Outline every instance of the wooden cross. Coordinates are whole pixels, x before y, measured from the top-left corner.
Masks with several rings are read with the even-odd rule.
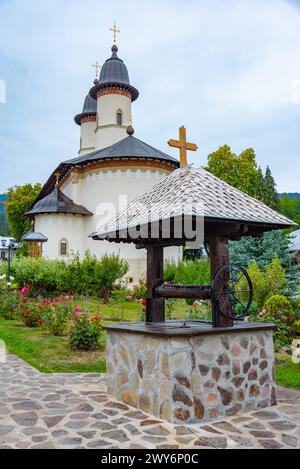
[[[99,76],[99,72],[101,67],[99,63],[98,62],[97,60],[95,65],[94,63],[92,66],[93,67],[96,69],[96,77],[98,80]]]
[[[197,145],[192,143],[188,143],[186,139],[186,128],[183,126],[179,128],[179,140],[170,139],[168,142],[169,146],[179,148],[180,150],[180,167],[184,167],[187,166],[187,150],[191,151],[195,151],[199,150]]]
[[[114,25],[111,29],[110,27],[110,31],[112,31],[114,36],[113,35],[114,39],[114,44],[116,44],[116,33],[120,33],[120,30],[116,28],[116,24],[114,21]]]

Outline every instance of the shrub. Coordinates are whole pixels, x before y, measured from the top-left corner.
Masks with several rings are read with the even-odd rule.
[[[18,285],[25,285],[30,286],[31,294],[35,295],[40,294],[46,294],[57,290],[62,277],[64,277],[66,265],[62,261],[54,260],[50,260],[42,258],[21,257],[13,259],[11,266],[12,272]]]
[[[201,300],[199,301],[194,301],[189,311],[189,318],[192,320],[204,320],[211,319],[211,302],[207,300]]]
[[[264,270],[260,270],[256,262],[250,263],[248,270],[249,275],[253,284],[254,294],[254,300],[258,307],[262,308],[265,302],[269,297],[283,293],[286,287],[285,271],[281,265],[279,260],[275,258],[272,263],[266,266]],[[246,278],[243,276],[237,287],[238,291],[247,290]]]
[[[210,285],[211,281],[210,274],[210,264],[209,259],[199,259],[201,260],[179,262],[178,264],[174,263],[166,262],[164,269],[164,281],[175,283],[173,284],[190,285],[194,284],[197,285]]]
[[[102,258],[98,259],[87,252],[82,262],[76,254],[71,261],[67,263],[59,260],[52,260],[41,258],[20,257],[13,260],[11,266],[12,273],[18,285],[29,285],[32,295],[37,295],[41,294],[46,296],[55,292],[62,293],[90,294],[103,297],[104,301],[108,302],[108,297],[116,282],[124,276],[128,269],[128,264],[116,255],[104,255]],[[7,266],[1,268],[1,272],[5,273]]]
[[[130,296],[130,292],[126,289],[119,288],[121,289],[115,289],[111,291],[110,296],[110,300],[115,303],[117,304],[126,302],[127,300]]]
[[[68,324],[70,321],[70,317],[73,312],[73,307],[75,312],[77,311],[77,306],[73,306],[71,302],[71,297],[59,298],[57,297],[52,300],[41,300],[39,307],[42,313],[45,326],[51,335],[58,336],[63,334],[67,329]]]
[[[147,293],[147,288],[146,283],[144,280],[140,280],[139,284],[133,288],[133,296],[137,299],[139,300],[146,299]]]
[[[250,306],[248,313],[247,311],[247,316],[254,317],[256,318],[260,311],[260,310],[256,302],[254,300]],[[242,304],[238,304],[236,305],[235,306],[235,315],[238,316],[244,313],[244,307]]]
[[[7,320],[13,320],[15,317],[18,306],[20,302],[20,295],[18,291],[15,290],[11,292],[5,292],[3,291],[0,295],[0,317]]]
[[[19,317],[26,327],[30,327],[32,328],[37,327],[44,324],[44,320],[42,318],[42,309],[40,305],[34,300],[29,297],[29,289],[24,286],[20,292],[21,298],[17,311]]]
[[[100,335],[102,330],[101,323],[102,318],[99,316],[95,316],[90,318],[85,314],[78,314],[73,315],[73,322],[71,326],[69,337],[69,341],[71,349],[84,350],[93,350],[98,348],[99,346]]]
[[[167,320],[171,320],[173,316],[175,309],[175,299],[170,298],[165,300],[165,306],[166,318]]]
[[[276,325],[276,329],[273,331],[274,343],[274,347],[277,352],[284,346],[290,344],[295,335],[300,332],[300,322],[296,320],[296,317],[292,307],[288,299],[282,295],[274,295],[266,300],[263,311],[260,312],[257,319],[262,322],[272,322]]]

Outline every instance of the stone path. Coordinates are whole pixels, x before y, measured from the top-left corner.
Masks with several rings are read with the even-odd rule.
[[[42,374],[17,357],[8,354],[7,364],[0,364],[0,449],[11,448],[143,448],[181,448],[300,448],[300,391],[279,388],[279,406],[248,414],[244,414],[205,425],[173,425],[152,417],[142,412],[109,398],[106,392],[106,375],[88,374]]]

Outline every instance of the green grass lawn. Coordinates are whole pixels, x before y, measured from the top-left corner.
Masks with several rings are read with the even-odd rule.
[[[100,372],[105,372],[105,354],[104,347],[105,337],[102,338],[102,346],[103,350],[92,352],[80,352],[74,351],[69,348],[67,337],[54,337],[44,333],[41,328],[33,329],[25,327],[20,321],[8,321],[0,319],[0,339],[4,341],[9,352],[18,356],[42,372],[71,373],[83,372],[81,373]]]
[[[19,321],[8,321],[0,319],[0,337],[6,344],[8,351],[20,357],[42,372],[70,373],[83,372],[105,372],[105,345],[106,335],[104,332],[101,338],[101,350],[93,352],[81,352],[70,350],[67,337],[54,337],[47,334],[40,328],[35,329],[27,328]],[[141,305],[136,303],[127,302],[123,304],[116,304],[112,303],[105,305],[94,299],[78,301],[78,305],[82,308],[88,310],[93,314],[99,312],[103,317],[103,325],[115,321],[135,321],[139,319],[139,314],[141,310]],[[300,364],[294,364],[289,356],[286,355],[276,354],[277,366],[276,371],[277,383],[284,386],[300,389]],[[175,306],[173,318],[188,318],[190,308],[184,301],[180,300],[175,302]]]
[[[276,356],[277,367],[276,368],[276,379],[278,384],[284,386],[293,388],[300,389],[300,363],[297,364],[292,362],[292,358],[288,355],[278,354]]]
[[[68,337],[55,337],[45,333],[42,328],[38,328],[34,329],[25,327],[21,321],[8,321],[0,318],[0,337],[6,344],[8,351],[20,357],[42,372],[70,373],[83,372],[105,372],[105,348],[106,332],[101,337],[101,350],[96,352],[84,352],[74,351],[69,348]],[[105,304],[98,300],[93,298],[81,299],[76,302],[83,310],[87,311],[91,314],[99,313],[103,316],[103,325],[116,321],[119,322],[138,321],[141,310],[141,304],[132,302],[125,302],[122,304],[113,303]],[[182,300],[177,300],[174,305],[173,319],[185,318],[188,318],[190,307]]]
[[[86,299],[82,299],[75,301],[83,310],[88,311],[93,314],[97,313],[101,314],[105,322],[111,322],[115,321],[122,322],[135,321],[140,320],[139,315],[142,308],[140,303],[130,302],[119,303],[111,302],[108,304],[103,304],[102,301],[94,298],[90,298]],[[176,300],[174,303],[174,311],[172,315],[172,319],[187,319],[189,316],[189,312],[192,306],[188,306],[184,300]]]

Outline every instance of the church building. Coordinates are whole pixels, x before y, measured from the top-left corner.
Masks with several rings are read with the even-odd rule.
[[[138,139],[134,134],[131,119],[131,105],[139,96],[139,92],[130,82],[127,67],[118,54],[115,38],[116,27],[114,30],[114,44],[111,50],[112,54],[102,66],[100,76],[95,81],[84,101],[82,112],[75,116],[75,122],[80,128],[80,144],[78,156],[64,161],[55,169],[43,187],[32,208],[26,215],[33,220],[35,231],[42,233],[48,240],[43,247],[43,256],[52,259],[69,259],[72,253],[79,253],[81,259],[87,251],[99,258],[106,253],[115,253],[129,262],[129,270],[126,280],[129,284],[135,284],[145,275],[146,265],[146,254],[144,250],[137,250],[133,245],[113,244],[102,242],[95,243],[89,236],[106,217],[112,215],[108,208],[114,207],[116,212],[147,191],[166,176],[179,167],[179,162],[167,154]],[[166,248],[166,257],[177,258],[180,254],[180,247]]]

